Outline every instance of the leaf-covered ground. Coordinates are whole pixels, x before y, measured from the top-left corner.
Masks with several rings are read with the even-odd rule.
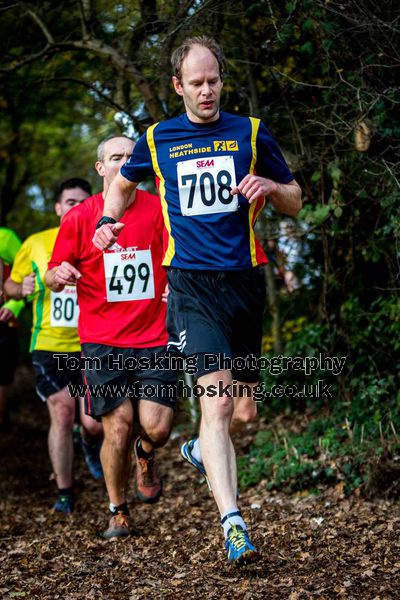
[[[357,496],[344,499],[341,487],[331,488],[318,497],[310,495],[291,497],[267,493],[264,482],[242,494],[240,504],[252,531],[252,538],[263,554],[261,562],[240,570],[227,566],[216,510],[205,485],[200,485],[194,471],[180,459],[179,445],[184,436],[180,429],[166,447],[159,452],[160,469],[164,477],[164,494],[158,505],[146,506],[136,501],[131,493],[131,514],[135,532],[134,537],[116,541],[103,541],[98,534],[107,524],[107,502],[103,483],[91,480],[79,453],[75,462],[77,500],[75,514],[61,519],[49,511],[54,498],[54,487],[46,447],[47,416],[45,407],[37,399],[18,401],[13,411],[11,431],[0,433],[0,598],[76,599],[209,598],[282,599],[325,598],[400,599],[400,508],[398,503],[385,500],[368,502]]]

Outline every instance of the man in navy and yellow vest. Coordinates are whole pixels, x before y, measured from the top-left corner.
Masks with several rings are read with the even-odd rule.
[[[258,553],[250,541],[245,523],[237,504],[236,456],[229,432],[236,398],[246,410],[253,405],[259,379],[258,359],[261,351],[262,318],[265,301],[265,288],[262,265],[268,262],[254,232],[255,222],[267,199],[278,212],[294,216],[301,209],[301,191],[288,167],[278,146],[268,129],[258,118],[240,116],[220,111],[220,98],[223,85],[223,54],[215,40],[204,36],[186,39],[171,57],[174,90],[184,100],[185,112],[180,116],[152,125],[138,141],[130,158],[113,181],[106,196],[103,215],[92,241],[102,251],[116,243],[123,226],[119,221],[137,184],[149,176],[156,176],[169,238],[163,263],[168,272],[169,291],[167,321],[170,348],[187,358],[193,356],[197,364],[196,372],[202,415],[199,438],[183,444],[182,453],[185,459],[207,476],[220,514],[228,560],[240,565],[256,558]],[[241,384],[246,393],[236,392],[233,383]]]

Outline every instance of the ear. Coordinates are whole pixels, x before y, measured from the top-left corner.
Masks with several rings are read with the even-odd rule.
[[[58,217],[61,217],[61,207],[60,202],[57,201],[54,205],[55,212]]]
[[[183,88],[181,83],[177,77],[173,75],[172,80],[175,91],[178,95],[183,96]]]
[[[100,161],[96,161],[95,166],[95,168],[98,174],[102,177],[106,176],[105,175],[105,169],[103,163]]]

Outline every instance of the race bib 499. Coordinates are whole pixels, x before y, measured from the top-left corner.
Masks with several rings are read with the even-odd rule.
[[[137,250],[134,248],[129,248],[119,252],[106,252],[103,254],[104,260],[107,301],[112,302],[143,300],[155,298],[154,280],[151,250]]]

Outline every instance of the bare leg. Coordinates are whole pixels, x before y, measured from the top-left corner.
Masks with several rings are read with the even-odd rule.
[[[259,384],[257,383],[251,383],[237,382],[236,387],[238,390],[242,389],[244,393],[242,395],[234,397],[234,409],[230,427],[230,432],[231,434],[239,432],[245,424],[255,421],[257,414],[257,404],[253,398],[253,388]]]
[[[233,412],[233,398],[226,393],[221,396],[209,397],[205,394],[200,398],[202,413],[200,432],[200,442],[202,458],[211,486],[213,494],[221,514],[236,506],[237,485],[236,480],[236,457],[229,433],[229,428]],[[198,384],[206,388],[209,385],[218,386],[218,381],[222,382],[224,386],[232,384],[231,371],[224,370],[202,376],[198,380]]]
[[[139,421],[142,428],[141,439],[142,448],[146,453],[150,453],[155,448],[163,446],[168,440],[172,426],[174,414],[173,410],[166,406],[146,400],[140,400],[138,403]]]
[[[61,489],[72,487],[73,443],[72,433],[75,413],[75,400],[68,394],[68,388],[65,388],[47,398],[47,405],[50,416],[50,427],[48,435],[48,441],[49,453],[58,488]]]
[[[79,397],[80,415],[80,419],[83,430],[83,434],[86,439],[92,437],[97,438],[101,438],[103,434],[103,425],[90,416],[85,414],[84,409],[84,399]]]
[[[126,502],[127,489],[130,470],[130,450],[132,438],[133,424],[133,407],[130,399],[126,399],[121,405],[111,412],[102,417],[102,421],[104,432],[104,439],[100,453],[106,486],[110,501],[114,505],[118,506]]]

